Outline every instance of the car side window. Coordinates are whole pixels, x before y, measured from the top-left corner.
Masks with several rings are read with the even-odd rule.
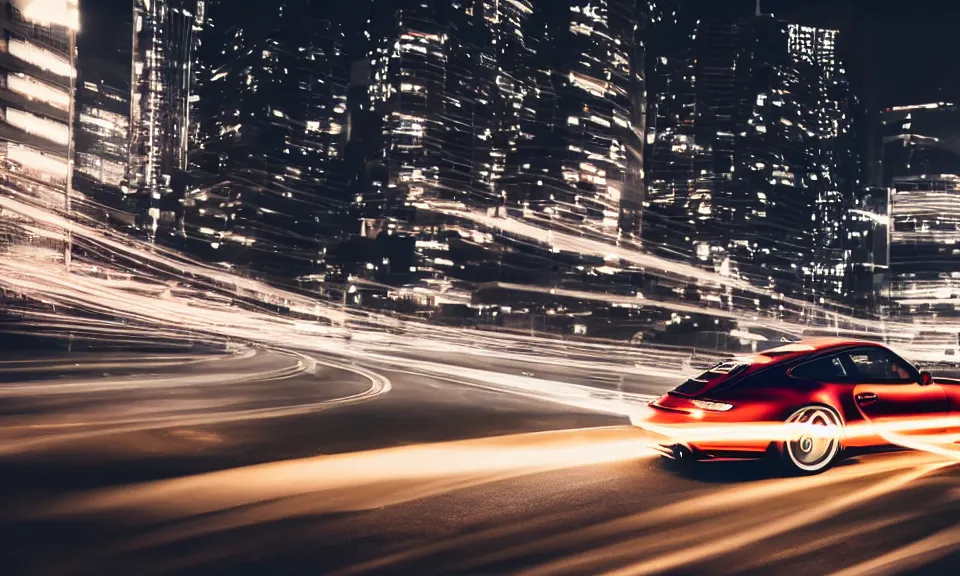
[[[864,348],[847,353],[850,363],[856,368],[858,380],[864,382],[914,383],[917,379],[910,366],[889,352],[880,348]]]
[[[833,382],[846,380],[850,377],[838,356],[830,356],[830,357],[814,360],[794,367],[790,372],[793,377],[805,380]]]

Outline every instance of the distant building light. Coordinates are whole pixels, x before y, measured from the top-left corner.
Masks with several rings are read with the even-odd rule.
[[[12,108],[5,108],[5,118],[7,123],[26,132],[46,139],[61,145],[66,145],[69,140],[69,130],[66,124],[61,123]]]
[[[17,93],[31,100],[36,100],[44,102],[53,106],[61,110],[66,110],[69,108],[70,100],[69,94],[65,91],[21,73],[8,73],[7,78],[7,88],[13,92]],[[97,90],[96,85],[93,85],[95,90]]]
[[[936,109],[942,106],[953,106],[953,103],[927,103],[929,104],[924,104],[901,106],[897,106],[887,109],[888,111],[892,111],[896,112],[923,109]]]
[[[76,71],[70,64],[67,58],[50,50],[46,49],[20,39],[10,39],[7,44],[7,53],[19,59],[61,76],[72,78],[76,76]]]

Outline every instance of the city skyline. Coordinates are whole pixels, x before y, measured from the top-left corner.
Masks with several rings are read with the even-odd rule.
[[[710,11],[694,2],[617,0],[556,2],[459,0],[392,2],[370,0],[336,8],[289,0],[267,10],[243,11],[214,0],[128,2],[115,31],[78,52],[75,189],[88,196],[79,210],[133,234],[244,273],[320,290],[333,298],[350,277],[393,286],[461,294],[452,300],[469,304],[491,283],[653,293],[686,299],[689,288],[655,279],[630,262],[561,251],[551,244],[551,233],[638,249],[751,285],[775,296],[764,302],[709,287],[694,291],[713,308],[744,307],[776,313],[780,297],[841,307],[872,301],[867,314],[878,314],[894,280],[877,264],[880,228],[860,229],[892,208],[865,200],[869,186],[889,186],[871,153],[873,134],[881,132],[856,80],[864,75],[843,29],[812,26],[770,14],[789,3],[765,2]],[[474,210],[547,230],[547,242],[535,242],[445,213],[448,208]],[[527,303],[530,295],[514,294],[517,303]]]

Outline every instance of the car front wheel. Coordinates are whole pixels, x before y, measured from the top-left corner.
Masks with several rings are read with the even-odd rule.
[[[842,423],[839,416],[831,409],[824,406],[813,405],[801,408],[792,414],[786,421],[789,440],[782,443],[781,450],[783,462],[793,473],[808,474],[815,474],[823,471],[833,464],[840,451]]]

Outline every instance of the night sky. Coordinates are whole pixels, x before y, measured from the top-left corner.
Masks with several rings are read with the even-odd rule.
[[[786,20],[811,25],[836,28],[841,31],[840,49],[846,56],[849,71],[866,106],[873,110],[889,106],[942,100],[960,102],[960,60],[957,56],[960,39],[956,23],[960,20],[960,1],[947,0],[761,0],[762,11]],[[755,0],[681,0],[681,2],[720,16],[751,15],[755,10]]]
[[[80,63],[81,74],[90,74],[91,70],[117,88],[129,86],[132,9],[132,0],[80,0],[81,14],[81,28],[77,40],[78,55]]]

